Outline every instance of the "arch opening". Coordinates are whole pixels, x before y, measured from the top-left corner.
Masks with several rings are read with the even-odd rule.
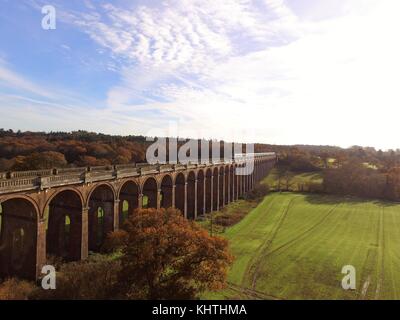
[[[89,250],[94,252],[98,252],[105,241],[106,235],[114,229],[114,194],[111,188],[107,185],[101,185],[96,188],[91,195],[89,201],[89,213],[88,217],[89,235]]]
[[[173,182],[171,176],[167,175],[163,177],[161,184],[161,207],[164,208],[169,208],[173,206]]]
[[[212,190],[211,184],[212,186],[212,172],[209,168],[206,172],[205,181],[205,212],[207,213],[211,212],[212,208],[212,203],[211,201],[212,199],[211,194],[212,196],[211,188]]]
[[[183,173],[179,173],[176,178],[175,183],[175,207],[182,212],[183,216],[185,213],[185,177]]]
[[[158,207],[157,200],[157,196],[158,190],[157,181],[153,178],[148,178],[145,182],[143,186],[143,193],[142,208],[156,208]]]
[[[46,247],[48,256],[52,255],[63,259],[67,261],[72,261],[79,260],[81,256],[82,224],[82,203],[81,199],[77,193],[71,190],[66,190],[59,193],[51,200],[45,210],[46,232]]]
[[[225,168],[221,167],[219,173],[219,209],[223,208],[225,203],[224,200],[225,190],[224,186],[225,184],[225,180],[224,169]]]
[[[213,211],[218,210],[219,208],[219,173],[218,168],[215,168],[213,172],[213,208],[212,206]]]
[[[226,206],[230,201],[230,171],[229,166],[226,166],[224,169],[224,188],[225,186],[224,193],[224,202]]]
[[[17,276],[23,278],[34,279],[36,275],[36,259],[37,237],[37,211],[33,204],[27,200],[22,198],[13,198],[6,201],[0,204],[1,227],[0,250],[0,276],[5,277]]]
[[[196,178],[195,174],[192,170],[188,175],[187,188],[187,218],[193,221],[196,217],[196,190],[195,184],[196,186]]]
[[[232,192],[233,198],[233,200],[237,200],[238,198],[238,178],[236,174],[236,167],[235,165],[232,169],[232,174],[231,174],[233,181],[233,185],[232,183],[233,188]]]
[[[242,197],[243,193],[243,176],[242,174],[238,174],[237,176],[238,186],[238,197]],[[242,165],[237,166],[240,168],[239,173],[241,173],[242,169]]]
[[[205,180],[204,173],[201,169],[198,173],[197,178],[197,215],[203,215],[205,211],[205,194],[204,190],[205,186]]]
[[[122,226],[127,219],[132,215],[139,205],[139,188],[136,183],[132,181],[127,181],[122,187],[119,194],[120,205],[119,208],[119,226]]]
[[[235,170],[234,166],[231,166],[229,170],[229,198],[231,202],[235,201],[236,200],[235,193]]]

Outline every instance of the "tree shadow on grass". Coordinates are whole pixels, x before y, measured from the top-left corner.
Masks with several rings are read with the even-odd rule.
[[[340,195],[318,194],[306,194],[305,200],[312,204],[322,204],[333,205],[343,203],[355,205],[364,203],[368,202],[382,207],[391,207],[400,205],[400,203],[387,200],[364,198],[346,195]]]

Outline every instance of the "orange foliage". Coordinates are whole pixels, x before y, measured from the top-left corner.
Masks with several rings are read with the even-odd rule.
[[[126,229],[129,234],[127,245],[123,250],[122,267],[119,277],[119,282],[128,298],[139,299],[195,299],[202,291],[219,289],[224,286],[228,269],[233,259],[228,250],[228,241],[220,237],[212,237],[203,229],[195,223],[185,219],[177,209],[143,209],[138,211],[126,222]]]

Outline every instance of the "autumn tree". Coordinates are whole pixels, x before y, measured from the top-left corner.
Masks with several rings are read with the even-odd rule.
[[[63,154],[58,152],[52,151],[46,151],[44,152],[35,152],[27,156],[18,156],[15,160],[14,165],[12,169],[15,170],[30,170],[47,169],[57,167],[63,167],[67,165],[67,162]]]
[[[196,224],[185,219],[177,209],[147,209],[137,210],[135,214],[130,217],[125,226],[129,235],[123,254],[119,276],[120,289],[124,296],[133,299],[196,299],[202,291],[221,289],[225,283],[228,268],[233,259],[228,250],[228,243],[224,238],[210,236],[207,231]]]
[[[400,167],[395,167],[391,169],[390,169],[387,174],[386,185],[386,194],[389,199],[395,200],[399,200],[400,198]]]

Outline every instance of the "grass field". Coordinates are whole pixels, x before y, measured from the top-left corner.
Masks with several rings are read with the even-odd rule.
[[[206,294],[205,298],[225,299],[229,298],[254,299],[400,299],[400,205],[384,202],[360,200],[340,197],[289,193],[275,193],[268,196],[240,222],[225,231],[224,236],[229,240],[231,250],[236,258],[228,277],[229,284],[227,289],[218,293]],[[357,290],[344,291],[341,286],[341,281],[344,276],[341,272],[344,265],[353,265],[356,269]]]

